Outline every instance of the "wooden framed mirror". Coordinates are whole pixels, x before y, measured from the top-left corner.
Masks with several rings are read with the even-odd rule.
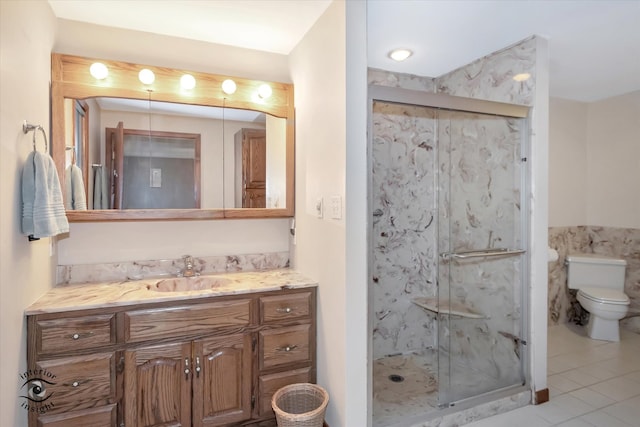
[[[69,194],[64,193],[68,219],[72,222],[292,217],[294,212],[294,165],[293,88],[291,84],[250,80],[234,77],[53,53],[52,58],[52,154],[62,183],[74,165],[83,178],[87,210],[77,210],[68,201]],[[82,122],[82,129],[77,129],[77,104],[84,107],[87,119]],[[100,63],[107,76],[93,76],[90,70],[95,63]],[[155,80],[145,84],[140,75],[141,70],[150,70]],[[133,137],[117,146],[115,137],[126,134]],[[236,87],[235,91],[223,90],[223,83]],[[181,84],[185,79],[196,86],[190,88]],[[80,131],[85,135],[81,146],[77,135]],[[189,165],[183,169],[178,164]]]

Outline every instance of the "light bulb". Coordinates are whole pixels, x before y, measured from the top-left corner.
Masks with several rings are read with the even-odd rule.
[[[99,80],[105,79],[108,75],[108,69],[103,63],[95,62],[97,63],[93,63],[90,67],[90,74],[95,78]]]
[[[139,73],[139,79],[142,83],[147,85],[152,84],[155,80],[155,76],[153,72],[151,70],[147,69],[142,69]]]
[[[389,57],[394,60],[399,62],[405,60],[413,54],[412,50],[406,49],[395,49],[389,53]]]
[[[229,95],[234,94],[237,88],[236,84],[233,80],[229,79],[223,81],[222,86],[222,90],[227,94]]]
[[[269,98],[272,94],[272,90],[270,86],[266,84],[262,84],[258,89],[258,93],[260,97],[260,98],[264,99]]]
[[[190,74],[186,74],[181,77],[180,82],[182,88],[186,90],[190,90],[194,88],[196,86],[196,82],[195,78],[191,75]]]

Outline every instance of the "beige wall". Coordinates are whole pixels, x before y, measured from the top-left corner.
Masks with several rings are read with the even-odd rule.
[[[555,98],[550,98],[549,161],[549,226],[553,227],[586,224],[587,165],[587,103]]]
[[[550,105],[550,194],[549,225],[553,227],[583,225],[640,228],[640,193],[637,189],[637,184],[640,180],[640,91],[589,103],[552,98]]]
[[[66,264],[89,262],[107,262],[163,258],[178,258],[186,253],[197,256],[279,251],[288,250],[288,220],[284,219],[257,220],[178,221],[172,222],[71,224],[69,237],[59,242],[60,262]],[[93,25],[65,20],[58,20],[59,27],[54,48],[54,52],[163,66],[242,77],[287,82],[291,81],[288,68],[287,56],[140,32]],[[232,180],[234,175],[226,175]]]
[[[321,219],[316,217],[315,206],[317,198],[323,198],[326,204],[331,195],[345,196],[345,152],[346,148],[345,119],[345,2],[334,2],[325,12],[290,55],[290,67],[295,89],[296,114],[296,244],[292,248],[294,267],[301,272],[319,281],[318,314],[318,383],[327,389],[331,397],[327,413],[327,423],[332,426],[354,425],[346,423],[345,388],[347,373],[345,369],[346,353],[345,349],[346,337],[345,229],[343,220],[330,219],[328,213]]]
[[[10,427],[22,427],[27,425],[27,412],[19,405],[25,400],[18,397],[22,392],[20,374],[26,370],[26,332],[23,309],[52,286],[56,261],[55,256],[50,256],[50,239],[46,238],[31,243],[20,233],[21,213],[20,176],[23,165],[32,147],[32,135],[23,135],[21,127],[22,121],[26,119],[35,124],[41,124],[49,132],[49,93],[50,53],[54,38],[56,22],[48,3],[44,0],[30,1],[1,0],[0,5],[0,64],[2,68],[0,82],[0,169],[2,176],[0,185],[0,350],[0,425]],[[42,140],[38,145],[42,150]]]
[[[638,188],[640,181],[640,90],[635,92],[588,104],[587,131],[587,220],[586,225],[631,228],[640,228],[640,192]]]

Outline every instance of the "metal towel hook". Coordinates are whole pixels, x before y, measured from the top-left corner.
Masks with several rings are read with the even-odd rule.
[[[36,146],[36,134],[41,131],[44,139],[45,147],[45,153],[49,152],[48,151],[48,145],[46,133],[44,129],[41,125],[35,125],[31,124],[24,120],[22,126],[24,135],[33,130],[33,152],[37,151]]]

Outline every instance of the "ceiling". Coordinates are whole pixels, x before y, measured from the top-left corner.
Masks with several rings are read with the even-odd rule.
[[[368,0],[368,66],[394,71],[436,77],[535,34],[549,39],[550,61],[550,90],[552,96],[588,102],[633,91],[640,90],[640,0],[407,0]],[[328,6],[330,0],[128,0],[96,0],[88,1],[66,0],[49,0],[56,16],[61,18],[285,54],[289,53]],[[397,46],[413,49],[414,55],[404,62],[398,64],[387,57],[388,52]]]

